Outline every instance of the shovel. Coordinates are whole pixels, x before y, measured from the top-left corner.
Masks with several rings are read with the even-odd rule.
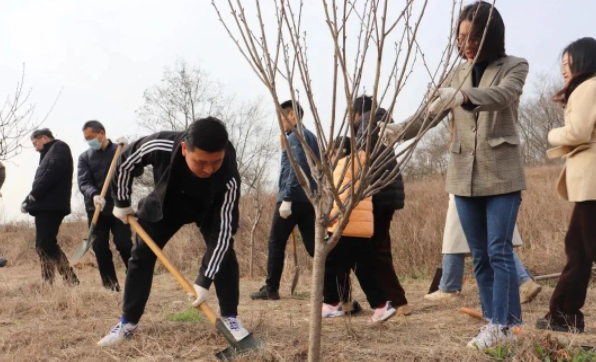
[[[71,266],[75,265],[83,256],[90,248],[92,244],[96,239],[95,230],[101,211],[101,207],[96,207],[93,216],[90,226],[88,235],[87,239],[84,239],[80,247],[76,251],[71,258],[70,261]],[[111,163],[100,194],[102,198],[105,198],[112,177],[116,166],[118,157],[124,145],[121,143],[119,143]]]
[[[211,308],[204,302],[197,307],[209,320],[213,324],[223,337],[227,340],[229,347],[215,355],[220,360],[230,361],[239,356],[245,355],[253,351],[263,349],[266,345],[262,339],[255,337],[252,333],[240,341],[236,340],[224,324],[221,319],[217,317]],[[128,220],[130,225],[153,252],[170,273],[175,277],[186,293],[196,295],[196,292],[193,287],[169,261],[160,249],[132,215],[128,215]]]
[[[294,295],[297,285],[299,277],[299,267],[297,254],[296,239],[295,231],[293,230],[291,235],[290,238],[292,248],[294,264],[294,274],[291,286],[291,295]]]

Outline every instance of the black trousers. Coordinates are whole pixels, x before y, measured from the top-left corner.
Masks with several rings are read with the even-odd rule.
[[[269,290],[278,291],[279,287],[284,265],[286,244],[289,237],[295,227],[298,226],[305,247],[310,256],[314,256],[315,214],[313,206],[307,202],[292,202],[292,214],[286,219],[282,218],[279,213],[280,203],[277,204],[273,217],[268,245],[267,277],[266,284]]]
[[[395,210],[391,208],[374,207],[374,234],[371,240],[371,244],[374,262],[374,272],[380,283],[388,299],[393,306],[397,307],[407,304],[407,300],[405,296],[405,292],[399,281],[393,265],[393,259],[391,251],[391,243],[390,226]]]
[[[388,300],[374,272],[374,260],[371,245],[371,240],[367,238],[342,237],[336,246],[329,254],[326,260],[325,268],[324,291],[324,302],[328,304],[334,304],[343,301],[349,301],[351,292],[349,277],[349,272],[353,269],[370,305],[373,309],[384,303]]]
[[[54,282],[56,268],[64,280],[70,283],[79,283],[73,270],[70,266],[67,258],[58,244],[57,237],[61,223],[65,215],[61,213],[48,213],[35,214],[36,238],[36,250],[40,258],[42,279],[50,283]]]
[[[126,320],[132,323],[138,323],[144,311],[151,289],[156,257],[149,247],[137,236],[136,242],[132,249],[132,254],[128,264],[128,271],[124,290],[123,315]],[[227,256],[221,264],[218,272],[215,276],[214,282],[222,316],[237,315],[237,308],[239,301],[239,271],[237,259],[234,250],[230,248]],[[155,242],[162,249],[173,236],[186,222],[181,218],[171,216],[154,223],[139,219],[138,222]]]
[[[596,200],[576,203],[565,240],[565,250],[567,257],[567,261],[550,301],[550,311],[547,317],[555,320],[560,324],[584,329],[584,316],[581,310],[585,303],[591,273],[592,263],[596,261]]]
[[[112,215],[103,213],[99,216],[95,231],[95,240],[92,246],[96,257],[99,271],[103,286],[110,289],[118,290],[119,286],[110,248],[109,241],[109,236],[111,231],[113,237],[113,241],[126,267],[131,255],[132,244],[130,227]],[[90,225],[93,216],[93,212],[88,215],[88,224]]]

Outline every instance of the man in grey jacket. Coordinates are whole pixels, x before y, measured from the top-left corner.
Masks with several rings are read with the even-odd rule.
[[[99,271],[103,286],[114,291],[119,291],[120,289],[109,245],[109,233],[113,234],[113,241],[126,267],[131,254],[132,243],[130,227],[112,215],[114,204],[109,191],[104,199],[100,194],[118,145],[107,138],[104,126],[99,121],[93,120],[85,123],[83,127],[83,135],[90,148],[81,154],[78,161],[78,181],[79,189],[84,196],[85,206],[90,224],[97,206],[102,210],[95,228],[96,239],[93,244],[93,248],[97,261]]]
[[[256,292],[251,294],[252,300],[276,300],[280,299],[278,290],[283,269],[287,240],[295,227],[298,226],[306,249],[310,255],[314,257],[314,231],[315,213],[313,207],[301,186],[284,147],[282,152],[277,205],[273,218],[268,245],[268,256],[266,285]],[[293,156],[308,179],[312,191],[316,193],[316,184],[312,176],[307,160],[305,151],[296,134],[297,127],[300,127],[308,146],[315,153],[316,157],[320,158],[316,136],[302,125],[298,126],[298,119],[302,119],[304,109],[298,104],[290,100],[281,104],[281,108],[285,112],[284,123],[284,129],[287,135],[287,140]]]

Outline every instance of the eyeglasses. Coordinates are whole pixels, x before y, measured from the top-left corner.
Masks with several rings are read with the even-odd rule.
[[[466,42],[466,40],[470,43],[478,42],[481,40],[477,38],[469,36],[469,34],[462,34],[457,37],[457,41],[460,45]]]

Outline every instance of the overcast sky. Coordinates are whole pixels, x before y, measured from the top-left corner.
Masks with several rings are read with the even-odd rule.
[[[191,65],[199,65],[224,85],[226,93],[236,95],[239,100],[250,100],[262,96],[270,103],[266,90],[240,55],[220,23],[208,0],[52,0],[24,0],[14,1],[2,0],[0,4],[0,100],[12,94],[21,76],[22,66],[26,65],[26,86],[34,89],[30,99],[36,103],[36,113],[40,118],[45,114],[61,91],[61,95],[45,126],[70,145],[76,162],[78,155],[86,149],[80,128],[86,120],[97,119],[103,122],[110,138],[139,133],[134,112],[142,105],[142,91],[160,81],[164,66],[173,66],[177,59],[183,59]],[[507,28],[507,50],[509,54],[528,58],[530,65],[530,76],[524,94],[530,94],[537,74],[548,73],[558,76],[561,50],[571,41],[584,36],[593,36],[593,16],[596,12],[596,0],[499,0],[496,5],[504,18]],[[310,65],[321,112],[327,115],[330,85],[329,72],[332,52],[323,20],[321,1],[305,0],[305,28],[308,32]],[[29,192],[39,156],[32,148],[27,148],[18,157],[7,163],[7,180],[2,190],[2,213],[0,220],[32,220],[19,213],[20,203]],[[419,40],[430,63],[437,62],[449,34],[450,2],[446,0],[432,0],[423,21]],[[412,76],[394,114],[396,121],[405,118],[416,106],[422,97],[428,78],[423,71],[417,71]],[[81,200],[73,203],[73,209],[82,210]],[[305,123],[312,127],[312,118],[307,114]],[[370,78],[365,77],[365,86],[371,89]],[[287,89],[279,92],[287,97]],[[267,6],[268,1],[262,1],[262,6]]]

